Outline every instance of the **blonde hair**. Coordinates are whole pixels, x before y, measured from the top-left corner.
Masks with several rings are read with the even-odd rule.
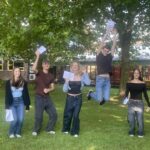
[[[75,65],[75,62],[78,66],[78,74],[81,75],[82,74],[81,67],[80,63],[77,61],[72,61],[70,64],[70,71],[73,71],[71,69],[74,63]]]

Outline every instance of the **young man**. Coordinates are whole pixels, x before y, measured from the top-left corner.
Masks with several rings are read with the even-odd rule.
[[[87,96],[88,100],[90,100],[92,98],[97,101],[101,103],[99,104],[102,105],[107,101],[109,101],[110,97],[110,86],[111,88],[110,81],[110,74],[112,70],[112,60],[114,55],[116,44],[116,35],[117,33],[115,28],[113,32],[114,33],[113,40],[113,42],[112,47],[105,43],[104,42],[109,33],[108,30],[105,35],[106,36],[104,36],[101,44],[99,49],[97,49],[96,63],[97,67],[96,85],[96,90],[95,92],[91,91],[90,90]]]
[[[55,134],[54,127],[57,120],[57,115],[55,107],[52,101],[50,96],[49,95],[50,92],[54,90],[54,78],[52,74],[50,73],[49,72],[50,65],[48,60],[44,60],[42,63],[42,71],[38,71],[37,69],[37,65],[39,60],[40,55],[39,51],[37,51],[35,52],[36,56],[36,59],[33,65],[32,71],[33,70],[36,74],[35,85],[36,83],[35,98],[35,119],[34,128],[32,134],[34,136],[35,136],[39,133],[42,123],[43,118],[43,114],[44,110],[46,111],[49,116],[49,120],[47,126],[46,131],[51,134]]]

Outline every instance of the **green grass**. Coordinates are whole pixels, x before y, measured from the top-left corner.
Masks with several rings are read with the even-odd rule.
[[[32,107],[30,111],[26,114],[22,133],[23,137],[20,139],[9,139],[7,134],[8,132],[9,124],[4,121],[4,91],[1,87],[0,92],[0,150],[139,150],[150,150],[150,141],[149,143],[150,135],[150,113],[145,113],[145,131],[146,135],[143,139],[139,139],[137,136],[133,137],[129,137],[127,133],[129,127],[127,121],[127,108],[122,106],[117,96],[118,92],[118,89],[111,89],[111,101],[103,106],[99,106],[95,101],[86,101],[86,94],[89,88],[87,86],[83,92],[83,103],[82,108],[80,114],[80,122],[81,120],[80,128],[81,128],[79,137],[75,138],[69,135],[65,135],[61,132],[63,116],[63,112],[65,103],[65,95],[62,91],[62,86],[57,86],[55,91],[51,94],[57,110],[58,114],[58,120],[56,126],[56,135],[48,135],[45,131],[46,124],[48,118],[46,112],[44,115],[43,127],[40,134],[36,137],[31,136],[34,120],[34,92],[33,87],[30,87],[30,92],[32,103]]]

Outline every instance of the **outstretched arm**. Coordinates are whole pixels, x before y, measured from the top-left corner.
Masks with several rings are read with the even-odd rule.
[[[101,51],[102,49],[105,45],[105,40],[106,40],[108,36],[110,31],[108,30],[106,30],[106,32],[104,36],[102,37],[102,41],[101,41],[99,46],[96,50],[97,56]]]
[[[115,52],[117,40],[117,31],[118,30],[114,29],[113,33],[114,31],[113,42],[111,49],[111,53],[113,57]]]

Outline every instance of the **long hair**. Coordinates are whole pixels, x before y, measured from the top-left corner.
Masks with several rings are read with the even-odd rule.
[[[80,63],[77,61],[75,60],[71,62],[70,65],[70,69],[72,67],[74,63],[78,64],[79,70],[80,68]]]
[[[81,75],[82,74],[81,71],[81,66],[79,62],[79,61],[74,60],[74,62],[73,60],[70,64],[70,71],[72,71],[72,69],[71,69],[74,63],[76,63],[78,66],[79,71],[78,69],[79,72],[77,72]]]
[[[137,71],[139,72],[139,78],[137,78],[141,81],[143,81],[142,74],[141,76],[141,71],[137,68],[136,67],[133,71],[131,78],[132,81],[134,78],[134,72]]]
[[[17,88],[22,87],[24,84],[24,80],[21,74],[21,71],[19,67],[14,67],[16,68],[13,68],[11,81],[11,85]],[[20,75],[18,80],[16,82],[15,80],[14,73],[15,69],[19,69],[20,71]]]

